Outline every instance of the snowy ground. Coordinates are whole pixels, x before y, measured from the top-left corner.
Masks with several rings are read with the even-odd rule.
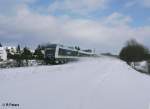
[[[99,58],[83,60],[79,62],[62,65],[52,66],[45,66],[25,68],[20,68],[0,70],[0,109],[150,109],[150,76],[145,75],[138,72],[134,70],[125,63],[120,60],[112,58],[104,57]],[[2,106],[3,103],[14,103],[19,104],[19,107],[10,107]]]

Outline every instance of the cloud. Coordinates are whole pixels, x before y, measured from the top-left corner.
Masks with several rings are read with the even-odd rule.
[[[115,12],[113,13],[107,17],[105,19],[104,23],[106,24],[115,26],[115,25],[119,26],[117,25],[125,25],[129,24],[132,20],[133,19],[129,16],[126,16],[122,14]]]
[[[125,4],[125,6],[126,8],[135,6],[136,4],[137,6],[137,1],[133,0],[134,1],[130,1]]]
[[[73,13],[82,15],[86,15],[87,14],[95,11],[99,9],[104,9],[106,6],[108,0],[56,0],[55,2],[50,5],[48,9],[50,12],[61,11]]]
[[[143,3],[141,0],[141,2],[145,7],[150,8],[150,0],[143,0]]]
[[[140,6],[146,8],[150,8],[150,0],[134,0],[127,2],[125,5],[125,7],[129,7]]]
[[[25,7],[26,6],[27,8],[27,4],[28,5],[37,1],[38,0],[0,0],[0,13],[3,14],[7,15],[11,15],[15,14],[19,7]]]
[[[76,45],[76,44],[80,45],[84,47],[95,48],[101,52],[105,52],[109,51],[118,52],[125,42],[127,40],[131,38],[135,38],[139,41],[144,42],[145,40],[149,40],[150,32],[150,26],[140,27],[131,27],[129,23],[133,20],[130,16],[125,16],[122,14],[115,12],[108,16],[98,21],[96,21],[88,19],[75,19],[68,16],[69,17],[58,17],[51,15],[42,15],[38,13],[31,12],[27,7],[20,7],[17,11],[15,15],[12,16],[0,15],[0,37],[1,41],[7,42],[20,43],[27,45],[36,45],[40,43],[49,42],[64,43],[68,45]]]

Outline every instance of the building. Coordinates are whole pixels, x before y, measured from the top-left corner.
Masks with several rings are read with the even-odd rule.
[[[0,61],[6,61],[7,59],[7,53],[5,47],[0,47]]]
[[[17,52],[16,47],[6,46],[5,48],[7,51],[13,55]]]

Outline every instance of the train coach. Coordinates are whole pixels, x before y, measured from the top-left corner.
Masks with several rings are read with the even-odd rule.
[[[46,63],[54,64],[65,63],[71,61],[78,60],[78,58],[83,57],[88,57],[95,56],[95,54],[91,52],[81,51],[83,50],[78,50],[73,47],[68,47],[63,45],[57,44],[50,44],[46,46],[45,49],[45,57]]]

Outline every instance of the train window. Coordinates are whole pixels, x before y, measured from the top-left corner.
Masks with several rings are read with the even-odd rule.
[[[71,52],[68,51],[67,53],[66,51],[67,55],[71,55]]]
[[[47,48],[45,51],[45,56],[48,58],[54,58],[55,56],[55,54],[56,48],[54,47],[50,48]]]
[[[64,56],[77,56],[78,52],[76,51],[69,50],[61,48],[59,50],[59,55]]]

